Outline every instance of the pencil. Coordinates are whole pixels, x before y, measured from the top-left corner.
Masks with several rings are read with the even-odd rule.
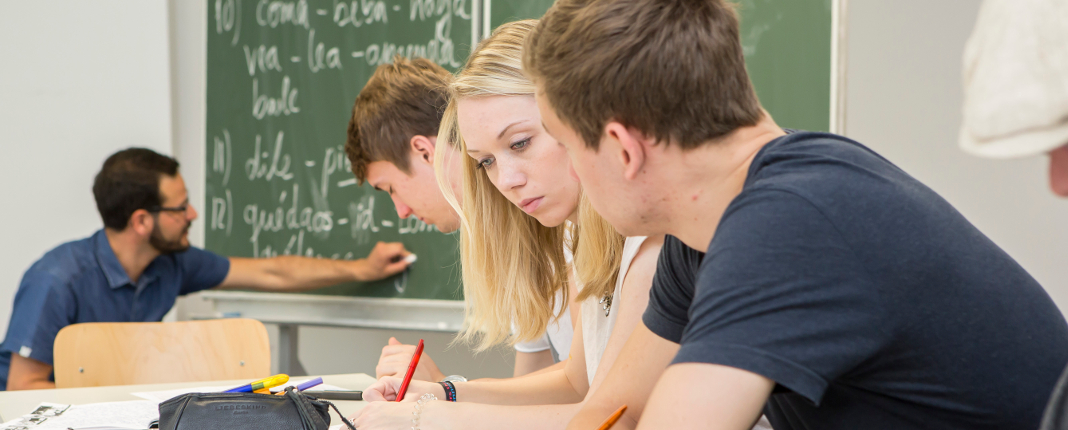
[[[420,358],[422,352],[424,348],[424,342],[422,338],[418,343],[412,359],[403,380],[395,401],[399,402],[403,400]]]
[[[598,430],[607,430],[611,428],[618,420],[626,410],[628,406],[624,405],[618,409],[599,426]]]

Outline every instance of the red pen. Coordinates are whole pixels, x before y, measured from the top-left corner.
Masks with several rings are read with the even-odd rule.
[[[402,401],[405,395],[416,368],[420,359],[421,354],[424,348],[424,343],[423,339],[420,339],[412,359],[403,380],[396,399],[397,402]]]

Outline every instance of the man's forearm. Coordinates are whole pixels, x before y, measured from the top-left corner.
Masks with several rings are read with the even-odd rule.
[[[277,286],[279,290],[288,291],[304,291],[347,282],[360,281],[366,280],[366,264],[364,259],[351,261],[291,256],[280,256],[265,260],[268,265],[269,274],[279,280]]]
[[[361,280],[361,267],[365,265],[364,260],[350,261],[343,261],[292,256],[281,256],[265,259],[231,258],[231,269],[221,288],[244,288],[268,291],[304,291],[341,283]]]

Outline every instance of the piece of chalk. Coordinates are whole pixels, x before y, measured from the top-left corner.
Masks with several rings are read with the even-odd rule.
[[[417,258],[416,254],[409,254],[409,255],[405,257],[403,261],[407,262],[409,264],[416,262]]]

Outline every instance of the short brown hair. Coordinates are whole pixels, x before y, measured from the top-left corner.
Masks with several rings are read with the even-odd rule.
[[[755,125],[764,115],[747,74],[739,36],[739,23],[733,7],[722,0],[557,0],[528,38],[524,53],[524,69],[541,87],[554,110],[565,124],[576,130],[589,148],[596,150],[606,124],[613,120],[637,129],[659,141],[674,142],[687,149],[726,135],[740,127]]]
[[[442,67],[431,61],[423,58],[409,59],[397,56],[391,64],[379,65],[355,100],[349,124],[345,149],[358,182],[362,184],[367,178],[367,164],[377,161],[388,161],[405,173],[409,173],[409,141],[415,135],[437,136],[443,109],[448,99],[447,86],[453,76]]]

